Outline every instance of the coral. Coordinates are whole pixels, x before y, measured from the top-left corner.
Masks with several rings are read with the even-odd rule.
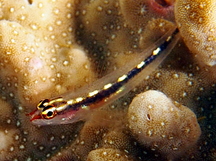
[[[94,74],[90,69],[91,64],[82,48],[77,46],[71,41],[75,41],[73,37],[73,23],[71,16],[73,13],[73,4],[66,1],[64,4],[51,2],[36,2],[30,5],[25,3],[24,4],[20,3],[15,7],[15,4],[5,1],[1,8],[3,13],[2,18],[7,18],[7,20],[2,20],[0,23],[0,29],[2,34],[0,47],[1,53],[1,74],[2,78],[8,78],[1,81],[3,87],[8,89],[7,90],[4,95],[14,98],[18,97],[21,102],[30,105],[37,102],[45,96],[47,96],[47,90],[53,89],[52,93],[62,93],[70,88],[73,89],[79,87],[86,82],[87,77],[89,82],[94,78]],[[61,7],[61,5],[66,6],[66,13],[63,14],[58,7]],[[27,14],[32,8],[38,14],[32,13],[34,15]],[[22,8],[24,9],[16,13],[15,8]],[[68,84],[64,84],[64,88],[62,85],[62,81],[68,82]],[[56,32],[56,30],[62,31],[62,33]],[[6,15],[8,9],[10,12]],[[47,10],[46,4],[49,6]],[[82,72],[82,75],[77,74]],[[63,23],[56,23],[60,21]],[[22,19],[19,17],[25,17]],[[75,78],[74,75],[78,75]],[[65,80],[71,80],[69,82]],[[37,18],[32,18],[37,16]]]
[[[216,2],[213,0],[196,0],[192,1],[188,0],[177,0],[176,3],[175,11],[175,15],[176,21],[182,36],[189,49],[190,49],[199,60],[202,63],[212,66],[216,64],[216,58],[215,49],[216,39],[215,34],[216,36],[215,27],[216,12],[215,8]]]
[[[80,87],[90,83],[120,67],[125,68],[129,62],[140,54],[146,46],[150,45],[172,26],[174,21],[173,6],[174,0],[145,0],[139,3],[139,1],[89,0],[0,0],[0,90],[0,139],[1,143],[0,150],[0,160],[70,160],[74,161],[91,160],[101,157],[105,160],[111,159],[134,160],[167,160],[167,157],[176,160],[215,160],[215,137],[215,104],[216,90],[215,73],[212,67],[201,65],[189,50],[193,51],[187,41],[191,41],[190,38],[185,37],[177,17],[177,22],[184,41],[180,41],[172,52],[160,67],[130,92],[108,106],[90,111],[88,120],[66,125],[40,126],[33,125],[26,114],[35,109],[37,104],[41,99],[55,97],[66,92],[71,93],[79,91]],[[155,89],[164,93],[163,97],[181,103],[176,110],[185,109],[186,113],[181,112],[189,122],[188,113],[194,117],[195,113],[202,132],[197,142],[192,139],[194,143],[184,154],[178,153],[168,156],[164,149],[153,150],[132,133],[127,118],[128,108],[137,95],[146,91]],[[147,4],[148,10],[147,17],[138,14],[143,4]],[[183,0],[178,0],[175,15],[179,15],[178,7]],[[192,25],[188,22],[185,26],[185,32]],[[201,10],[205,16],[211,16],[205,10]],[[204,55],[194,52],[201,60]],[[147,36],[152,34],[156,36],[151,39]],[[153,21],[148,21],[153,15]],[[208,26],[212,21],[206,21]],[[146,27],[142,21],[149,25]],[[198,26],[201,28],[205,29],[205,26]],[[185,143],[185,149],[189,148]],[[188,1],[192,3],[198,1]],[[184,137],[179,137],[180,141]],[[105,153],[108,157],[103,157]]]
[[[149,90],[135,97],[129,106],[128,113],[129,127],[137,140],[142,144],[149,147],[153,150],[159,151],[167,156],[167,158],[172,159],[179,155],[183,153],[197,142],[201,133],[200,127],[199,126],[195,114],[191,110],[186,107],[181,105],[176,102],[173,102],[162,93],[158,91]]]
[[[173,6],[174,2],[170,1],[165,1],[145,0],[120,0],[120,8],[125,20],[125,23],[132,27],[134,27],[138,29],[145,26],[148,22],[150,20],[157,17],[158,18],[159,17],[164,18],[169,20],[173,20],[173,14],[169,14],[173,12]]]
[[[173,27],[174,27],[174,24],[169,21],[164,20],[159,18],[160,19],[154,19],[150,21],[148,21],[147,25],[146,25],[144,30],[141,34],[139,42],[139,47],[142,49],[148,48],[150,45],[154,43],[161,38],[161,35],[164,35],[167,31]],[[155,31],[154,34],[151,34],[153,33],[148,31]]]
[[[127,155],[122,152],[118,150],[109,148],[110,149],[99,149],[91,151],[88,156],[87,161],[108,161],[112,160],[125,161],[129,161],[132,159],[129,159]]]

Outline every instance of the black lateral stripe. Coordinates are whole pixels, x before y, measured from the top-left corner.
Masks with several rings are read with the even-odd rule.
[[[176,29],[168,40],[164,41],[160,46],[160,50],[157,54],[153,54],[153,53],[144,60],[143,60],[145,64],[140,68],[135,67],[126,74],[126,78],[121,81],[116,80],[116,82],[112,84],[112,86],[111,87],[107,89],[103,89],[96,94],[96,95],[89,97],[87,97],[81,101],[77,103],[71,105],[70,104],[68,108],[70,108],[73,110],[77,110],[84,105],[84,106],[88,106],[90,105],[101,101],[115,93],[122,87],[130,80],[141,72],[147,66],[159,56],[168,46],[172,40],[172,39],[179,31],[180,30]],[[157,49],[156,47],[155,51]]]

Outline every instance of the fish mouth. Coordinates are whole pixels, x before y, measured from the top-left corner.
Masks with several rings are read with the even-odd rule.
[[[33,122],[33,121],[38,119],[42,119],[42,117],[40,113],[40,111],[38,111],[38,109],[35,110],[27,114],[26,115],[26,116],[30,116],[30,121]]]
[[[52,118],[51,120],[48,120],[42,117],[41,112],[37,109],[33,111],[28,114],[26,114],[26,116],[30,116],[30,122],[31,122],[36,125],[40,126],[41,125],[49,125],[53,124]]]

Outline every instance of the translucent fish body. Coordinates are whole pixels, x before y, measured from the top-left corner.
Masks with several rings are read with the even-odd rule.
[[[122,96],[126,93],[132,89],[137,85],[156,68],[165,58],[176,44],[179,38],[178,29],[174,28],[166,33],[162,38],[143,51],[137,59],[130,62],[123,67],[111,73],[95,82],[91,86],[84,87],[79,90],[75,92],[69,93],[64,94],[53,99],[47,99],[43,100],[38,104],[37,109],[29,114],[31,118],[32,123],[39,125],[43,125],[64,124],[73,123],[81,120],[85,120],[88,113],[93,109],[98,108],[111,103]]]

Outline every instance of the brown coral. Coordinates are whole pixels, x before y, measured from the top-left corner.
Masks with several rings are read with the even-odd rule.
[[[140,46],[144,41],[140,41],[140,37],[145,36],[143,24],[131,23],[135,15],[125,17],[122,8],[124,1],[104,0],[106,1],[72,0],[28,0],[13,1],[7,0],[0,0],[1,31],[0,78],[1,99],[0,130],[1,139],[0,154],[0,160],[86,160],[86,158],[97,157],[103,151],[109,152],[109,159],[115,158],[119,156],[125,159],[142,160],[166,160],[166,155],[150,149],[139,142],[138,138],[134,137],[128,128],[126,115],[129,104],[135,95],[150,89],[156,89],[164,92],[166,96],[178,101],[193,110],[198,118],[202,133],[196,145],[186,152],[185,156],[179,154],[179,160],[215,160],[215,95],[216,85],[209,68],[197,65],[196,61],[182,42],[177,45],[175,49],[162,65],[162,69],[159,69],[141,83],[138,87],[108,107],[92,112],[92,116],[88,121],[69,125],[60,125],[39,127],[32,125],[28,118],[25,114],[35,108],[37,102],[41,99],[61,94],[67,91],[71,92],[87,83],[92,81],[98,76],[102,76],[121,66],[125,67],[133,55],[141,50]],[[161,7],[166,7],[165,3],[171,6],[174,1],[157,1]],[[162,16],[153,7],[152,16],[156,18]],[[128,1],[132,8],[138,6],[134,2]],[[169,11],[168,15],[173,18],[173,13]],[[155,29],[161,23],[156,23]],[[140,30],[136,27],[142,26]]]

